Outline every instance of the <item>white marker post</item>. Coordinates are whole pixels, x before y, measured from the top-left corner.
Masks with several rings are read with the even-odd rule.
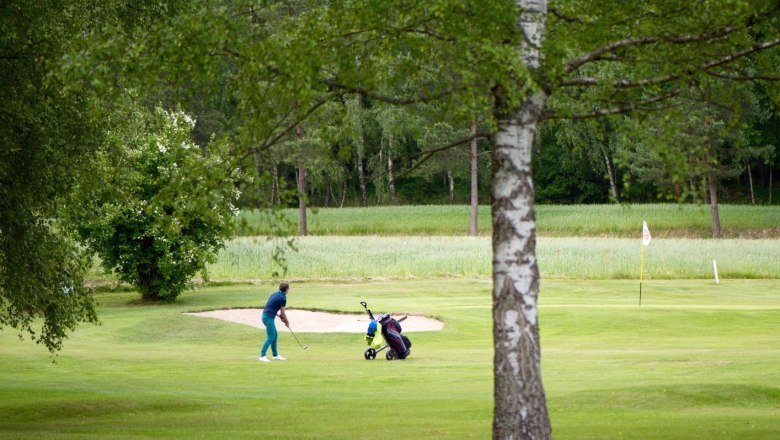
[[[714,272],[715,282],[717,284],[719,284],[719,279],[717,267],[717,264],[715,259],[712,259],[713,268]]]

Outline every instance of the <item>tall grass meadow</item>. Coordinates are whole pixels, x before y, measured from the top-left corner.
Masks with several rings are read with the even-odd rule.
[[[648,222],[654,236],[673,238],[707,238],[712,236],[710,207],[705,205],[661,204],[613,205],[537,205],[537,235],[542,236],[583,236],[638,237],[643,220]],[[310,210],[307,218],[310,235],[467,235],[469,228],[469,207],[464,205],[388,206],[364,208],[321,208]],[[780,238],[780,206],[720,205],[719,210],[724,238]],[[291,235],[297,234],[298,209],[286,209],[276,212],[277,217],[285,219],[286,224],[281,230],[272,228],[267,211],[243,210],[236,219],[238,236],[274,235],[281,231]],[[478,227],[481,235],[491,236],[490,206],[479,206]]]
[[[242,237],[231,240],[208,269],[211,281],[228,282],[245,282],[274,278],[274,272],[293,280],[362,279],[402,279],[452,277],[490,277],[492,256],[490,239],[485,237],[444,237],[328,236],[314,237],[294,238],[294,249],[286,248],[278,241],[262,237]],[[780,278],[780,240],[754,240],[732,239],[715,240],[701,239],[654,239],[644,252],[644,279],[691,279],[714,278],[712,259],[716,260],[720,278],[761,279]],[[537,242],[538,265],[543,278],[582,279],[638,279],[640,274],[641,239],[583,237],[540,237]],[[271,256],[278,245],[284,250],[288,270],[282,273]]]

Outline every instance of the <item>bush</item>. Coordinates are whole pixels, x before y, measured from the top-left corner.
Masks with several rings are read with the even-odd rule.
[[[232,203],[239,196],[234,184],[238,174],[222,158],[227,156],[225,143],[213,141],[204,149],[193,144],[190,134],[195,122],[182,112],[168,112],[158,109],[145,126],[145,135],[136,136],[136,145],[129,145],[127,151],[128,168],[119,183],[122,187],[119,202],[103,203],[91,222],[82,229],[82,234],[91,247],[101,258],[105,269],[116,273],[120,280],[136,286],[146,300],[173,300],[189,285],[192,278],[199,270],[205,274],[206,263],[213,262],[217,252],[232,233],[233,217],[238,212]]]

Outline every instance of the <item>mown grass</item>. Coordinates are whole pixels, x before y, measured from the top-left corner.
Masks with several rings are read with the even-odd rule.
[[[296,237],[295,250],[286,251],[287,278],[297,280],[391,278],[395,279],[457,277],[490,277],[492,257],[490,239],[486,237],[325,237]],[[714,278],[712,259],[716,260],[720,278],[780,278],[780,240],[754,240],[654,239],[646,249],[644,266],[646,279],[677,279]],[[639,279],[641,244],[640,239],[602,238],[574,238],[540,237],[537,243],[538,264],[543,278],[602,279]],[[273,278],[274,272],[279,270],[272,260],[273,249],[279,243],[260,237],[245,237],[230,241],[209,270],[212,281],[240,282]]]
[[[407,333],[413,341],[413,355],[403,362],[364,361],[362,335],[297,333],[310,350],[302,351],[287,332],[281,334],[281,350],[290,360],[266,365],[255,361],[262,336],[252,327],[183,315],[184,311],[261,305],[274,285],[213,287],[186,294],[170,305],[138,306],[135,292],[98,294],[102,326],[83,326],[70,338],[55,364],[40,346],[18,341],[12,333],[0,332],[0,439],[250,438],[264,439],[423,438],[449,439],[490,438],[492,403],[491,287],[487,281],[469,279],[295,283],[289,302],[294,307],[360,312],[359,300],[367,300],[374,311],[417,312],[437,317],[446,323],[442,332]],[[716,286],[707,280],[654,281],[645,285],[642,308],[638,307],[635,281],[544,280],[540,300],[540,317],[543,371],[554,435],[558,439],[678,439],[733,438],[772,439],[780,436],[780,388],[776,380],[780,354],[780,305],[778,280],[727,280]]]
[[[673,238],[707,238],[712,236],[710,209],[708,205],[640,204],[634,205],[537,205],[537,233],[541,236],[581,236],[640,237],[643,220],[647,221],[654,236]],[[309,233],[313,235],[445,235],[450,236],[467,235],[469,227],[469,207],[464,205],[411,206],[356,208],[320,208],[308,215]],[[780,206],[720,205],[719,209],[724,238],[780,238]],[[260,211],[242,211],[237,219],[238,236],[273,235],[268,216]],[[478,225],[481,235],[489,236],[491,229],[490,206],[479,206]],[[291,235],[297,234],[298,210],[288,209],[280,214],[290,222],[285,231]]]
[[[322,334],[295,332],[310,349],[303,352],[288,332],[281,335],[281,350],[290,360],[266,365],[256,361],[262,338],[260,331],[243,325],[183,315],[188,311],[260,306],[275,287],[272,246],[265,238],[245,237],[231,241],[210,270],[213,281],[245,283],[188,291],[172,304],[140,305],[135,291],[97,293],[101,326],[81,326],[67,341],[55,364],[45,350],[4,329],[0,334],[0,439],[256,438],[261,439],[427,438],[440,439],[491,438],[493,349],[491,324],[490,241],[488,237],[420,236],[411,225],[432,212],[423,208],[418,215],[371,208],[352,215],[372,214],[377,225],[393,220],[392,232],[355,232],[356,237],[309,237],[295,240],[298,253],[288,253],[288,279],[294,280],[289,306],[296,308],[360,312],[359,300],[367,300],[374,312],[423,313],[446,323],[442,332],[406,333],[413,341],[413,356],[402,362],[364,361],[362,334]],[[544,381],[555,439],[685,439],[724,438],[774,439],[780,437],[780,386],[776,380],[780,356],[779,240],[714,240],[667,238],[696,236],[694,220],[681,217],[666,230],[647,211],[627,221],[610,233],[605,226],[575,234],[597,237],[556,237],[564,232],[541,235],[537,249],[542,278],[539,313]],[[639,226],[646,218],[655,237],[647,251],[641,308],[638,303]],[[760,230],[774,231],[775,208],[759,208],[746,236],[761,236]],[[547,213],[564,222],[557,231],[569,229],[586,210],[574,206],[557,213],[540,209],[540,229]],[[722,283],[713,283],[711,258],[717,258]]]

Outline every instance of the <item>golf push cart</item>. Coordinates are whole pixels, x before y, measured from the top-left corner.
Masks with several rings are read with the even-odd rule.
[[[399,323],[405,320],[407,315],[397,320],[393,319],[390,314],[382,314],[376,320],[370,309],[367,308],[367,303],[362,300],[361,304],[368,314],[371,320],[368,327],[365,339],[369,348],[364,353],[365,360],[371,360],[375,359],[378,353],[386,349],[386,360],[404,359],[410,355],[411,342],[406,336],[401,333],[402,329]],[[376,337],[378,331],[381,335],[381,338]]]

